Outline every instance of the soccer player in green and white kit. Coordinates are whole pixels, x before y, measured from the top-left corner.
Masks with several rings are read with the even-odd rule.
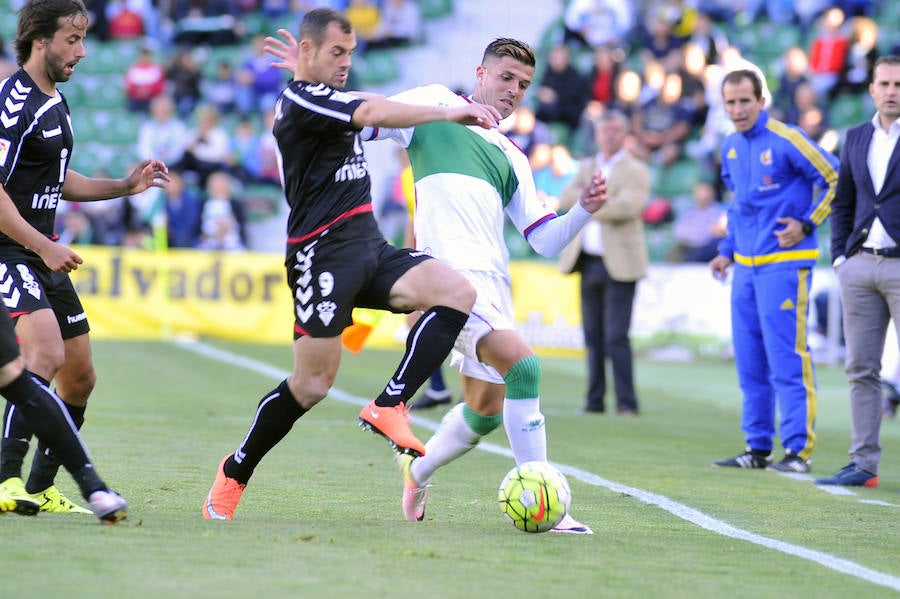
[[[441,259],[463,274],[476,289],[478,296],[467,323],[456,342],[454,356],[460,368],[464,400],[445,415],[436,434],[426,443],[424,457],[398,456],[404,476],[403,511],[407,521],[423,520],[429,480],[437,469],[472,449],[481,438],[503,423],[517,463],[548,460],[544,417],[540,411],[539,392],[541,373],[539,358],[515,330],[510,286],[509,257],[502,231],[506,215],[539,254],[550,257],[560,252],[606,200],[605,181],[599,171],[574,208],[561,217],[543,205],[537,197],[532,173],[525,154],[500,132],[432,123],[404,129],[379,130],[369,139],[394,139],[408,150],[413,170],[417,201],[414,221],[416,248]],[[526,43],[503,37],[488,44],[476,73],[476,87],[471,97],[460,96],[441,85],[429,85],[398,94],[393,100],[414,105],[455,106],[473,102],[494,106],[505,119],[519,106],[534,75],[534,53]],[[288,43],[267,37],[267,51],[284,61],[275,65],[289,67],[293,39],[287,31],[278,31]],[[553,531],[592,535],[592,530],[568,515]]]

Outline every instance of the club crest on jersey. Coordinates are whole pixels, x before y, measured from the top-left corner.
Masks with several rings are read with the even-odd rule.
[[[316,309],[319,318],[324,325],[328,326],[331,322],[334,316],[337,306],[335,302],[331,301],[323,301],[316,304]]]
[[[772,150],[770,148],[763,151],[760,155],[760,163],[766,166],[772,165],[773,161]]]

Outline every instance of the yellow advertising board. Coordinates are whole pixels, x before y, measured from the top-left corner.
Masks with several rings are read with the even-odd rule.
[[[172,250],[160,252],[131,248],[81,246],[74,249],[84,258],[84,264],[72,273],[72,278],[87,312],[93,336],[99,338],[134,339],[191,335],[241,341],[289,344],[292,340],[293,306],[281,255],[247,252],[225,253],[191,250]],[[573,351],[582,348],[577,277],[562,276],[552,265],[538,262],[518,262],[511,266],[517,325],[528,342],[538,349]],[[399,347],[395,337],[404,324],[403,316],[389,314],[379,320],[366,342],[366,346]]]

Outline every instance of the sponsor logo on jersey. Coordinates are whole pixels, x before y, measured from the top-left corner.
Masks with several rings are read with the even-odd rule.
[[[56,128],[49,130],[42,130],[42,136],[46,139],[58,136],[62,134],[61,126],[57,126]]]
[[[337,170],[335,174],[335,182],[345,182],[355,180],[362,179],[368,176],[368,166],[365,160],[357,161],[345,163],[342,167]]]
[[[18,123],[19,117],[18,113],[22,110],[28,95],[32,88],[24,86],[20,81],[16,81],[14,85],[5,101],[2,112],[0,112],[0,121],[6,129],[10,128],[14,126]]]
[[[54,186],[46,186],[43,194],[37,193],[33,194],[31,208],[35,210],[43,209],[50,210],[56,210],[58,203],[62,198],[61,185],[56,185]]]
[[[5,166],[5,165],[12,143],[9,139],[0,138],[0,166]]]
[[[737,158],[737,154],[735,149],[731,147],[726,156],[726,158],[731,159],[735,159]]]

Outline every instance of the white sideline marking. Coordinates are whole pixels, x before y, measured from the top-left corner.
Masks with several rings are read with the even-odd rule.
[[[680,518],[717,534],[745,541],[813,562],[838,572],[850,575],[874,584],[900,591],[900,577],[879,572],[850,561],[825,553],[746,531],[662,495],[611,481],[587,471],[554,462],[553,465],[566,475],[592,485],[602,487],[614,492],[631,496],[646,504],[656,506]],[[175,345],[189,351],[223,362],[269,376],[278,381],[285,378],[291,373],[268,364],[207,345],[201,342],[191,342],[175,341]],[[333,387],[329,392],[329,396],[341,401],[362,406],[370,401],[353,395]],[[512,452],[507,448],[482,441],[477,447],[482,450],[513,459]],[[437,422],[413,416],[412,420],[416,424],[433,431],[437,429]]]

